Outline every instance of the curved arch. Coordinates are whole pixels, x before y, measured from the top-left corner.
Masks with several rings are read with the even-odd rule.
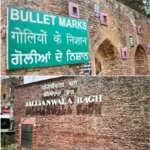
[[[101,44],[97,50],[95,58],[96,58],[95,62],[96,66],[96,72],[98,75],[98,72],[102,72],[104,76],[105,75],[120,75],[121,73],[121,59],[119,53],[117,49],[109,39],[108,38],[104,40]]]
[[[144,48],[141,44],[139,44],[136,49],[135,54],[134,60],[135,66],[135,75],[149,75],[149,70],[148,61],[147,54]]]
[[[35,118],[22,118],[21,120],[21,124],[31,124],[35,125]]]

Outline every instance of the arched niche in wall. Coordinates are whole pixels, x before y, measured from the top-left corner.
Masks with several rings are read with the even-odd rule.
[[[103,75],[121,75],[121,65],[122,67],[121,58],[119,52],[117,49],[112,43],[109,39],[105,39],[101,44],[98,49],[96,53],[95,60],[96,72],[97,76],[101,71]]]
[[[135,53],[134,64],[135,62],[135,75],[149,75],[149,71],[148,60],[146,52],[144,49],[145,48],[141,45],[138,45]]]

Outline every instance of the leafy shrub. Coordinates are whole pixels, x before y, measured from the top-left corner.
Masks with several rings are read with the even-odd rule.
[[[6,133],[2,132],[1,135],[1,146],[4,147],[8,145],[15,144],[15,133],[8,133],[10,132]]]
[[[17,145],[13,144],[11,145],[9,145],[1,148],[1,150],[16,150],[17,149]]]
[[[17,150],[17,145],[15,144],[11,144],[13,145],[4,146],[6,147],[1,147],[1,150]],[[22,148],[22,150],[28,150],[30,149]]]

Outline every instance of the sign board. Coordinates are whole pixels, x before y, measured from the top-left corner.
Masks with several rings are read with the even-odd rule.
[[[129,39],[130,43],[130,47],[133,48],[134,46],[134,40],[132,36],[130,36]]]
[[[0,114],[0,119],[10,119],[10,115],[6,114],[2,114],[1,116]]]
[[[84,64],[84,69],[83,67],[84,73],[84,75],[89,76],[91,75],[91,63],[90,62],[86,64]]]
[[[26,124],[22,124],[21,132],[22,130],[21,137],[21,147],[28,148],[32,148],[32,142],[33,144],[32,140],[33,126],[34,125]]]
[[[94,7],[95,16],[98,17],[100,16],[100,6],[97,4],[95,4]]]
[[[5,114],[10,114],[10,108],[2,108],[2,113]]]
[[[15,7],[8,7],[7,12],[7,70],[13,70],[29,68],[33,68],[53,66],[57,66],[73,64],[87,63],[89,62],[88,41],[88,26],[87,21],[84,20],[71,18],[47,13],[23,8]]]

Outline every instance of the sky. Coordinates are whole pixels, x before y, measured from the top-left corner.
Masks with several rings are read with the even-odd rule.
[[[25,84],[38,81],[49,79],[59,77],[57,76],[24,76],[24,84]],[[8,76],[2,76],[1,78],[2,80],[10,77]],[[15,76],[18,77],[20,76]]]
[[[44,80],[52,78],[56,78],[58,76],[24,76],[24,84],[31,83],[32,82]]]

